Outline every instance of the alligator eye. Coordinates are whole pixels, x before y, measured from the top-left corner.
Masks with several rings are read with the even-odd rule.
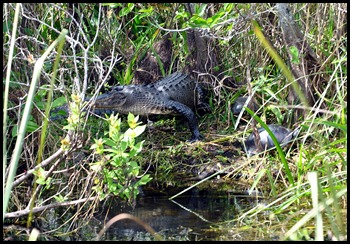
[[[122,91],[124,88],[124,86],[115,86],[113,89],[113,90],[118,91]]]

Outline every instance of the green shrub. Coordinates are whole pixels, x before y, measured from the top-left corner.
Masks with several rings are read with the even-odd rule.
[[[104,199],[108,194],[112,194],[126,200],[131,204],[139,193],[138,187],[147,184],[152,178],[147,174],[140,177],[141,166],[135,161],[135,157],[141,152],[144,141],[137,142],[136,138],[144,132],[146,125],[139,125],[142,123],[138,121],[139,117],[129,113],[128,118],[128,124],[130,128],[125,131],[124,133],[120,131],[121,125],[121,119],[117,116],[111,115],[108,119],[109,131],[105,133],[106,137],[98,139],[95,139],[95,143],[91,147],[98,159],[97,161],[91,164],[91,169],[97,173],[94,181],[95,185],[93,188],[98,194],[100,199]],[[108,187],[105,189],[105,185]]]

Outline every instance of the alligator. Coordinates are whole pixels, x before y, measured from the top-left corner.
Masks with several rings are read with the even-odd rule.
[[[123,114],[132,113],[136,115],[141,115],[159,114],[164,115],[168,114],[173,115],[181,115],[187,119],[192,136],[187,142],[194,142],[203,139],[203,137],[200,133],[198,127],[198,123],[194,110],[200,106],[205,104],[203,101],[203,92],[197,83],[187,75],[179,72],[176,72],[154,83],[143,85],[121,85],[115,86],[112,90],[97,97],[93,102],[94,112],[101,113],[114,111]]]
[[[271,131],[275,136],[277,140],[281,147],[285,146],[286,145],[291,142],[293,138],[295,138],[298,134],[300,130],[300,126],[294,130],[289,129],[279,125],[272,124],[268,125],[268,126]],[[260,142],[263,150],[266,150],[275,147],[275,145],[272,139],[266,130],[262,127],[257,129],[260,137]],[[260,152],[259,148],[258,147],[255,143],[255,138],[254,133],[251,133],[248,137],[244,143],[245,150],[248,156],[251,156],[256,154]]]

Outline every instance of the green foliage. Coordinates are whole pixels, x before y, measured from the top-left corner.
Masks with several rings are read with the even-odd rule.
[[[28,133],[36,131],[39,127],[39,126],[35,121],[33,117],[34,116],[30,116],[28,121],[26,129],[26,133]],[[17,137],[18,133],[18,125],[16,124],[12,127],[12,131],[11,134],[13,138]]]
[[[79,125],[80,127],[82,123],[82,119],[81,118],[86,114],[85,112],[81,112],[83,104],[81,98],[77,95],[73,94],[71,95],[72,101],[69,105],[71,113],[67,120],[68,121],[68,125],[64,126],[63,129],[70,130],[75,130],[79,128]]]
[[[45,86],[40,87],[33,99],[35,104],[39,109],[44,110],[45,108],[46,102],[46,98],[49,86],[47,85],[43,85]],[[28,133],[36,131],[39,127],[39,126],[32,115],[30,115],[26,129],[26,133]],[[11,137],[16,137],[18,133],[18,126],[19,125],[15,124],[12,129],[11,135],[13,136]],[[24,110],[21,111],[21,116],[23,116],[23,114]]]
[[[4,153],[4,159],[3,163],[4,167],[3,176],[4,180],[3,183],[5,183],[5,178],[6,176],[5,171],[8,171],[6,184],[4,192],[4,201],[3,216],[7,212],[7,208],[9,201],[14,179],[21,153],[23,149],[24,135],[25,137],[26,130],[33,104],[35,93],[40,75],[44,65],[44,61],[48,58],[49,55],[58,44],[59,48],[55,64],[58,62],[64,41],[68,31],[64,29],[60,34],[59,38],[52,43],[47,49],[41,57],[37,60],[35,64],[31,83],[27,98],[26,104],[23,111],[23,116],[22,116],[17,138],[16,145],[11,158],[11,163],[7,166],[7,157],[6,159],[7,152]],[[7,105],[9,88],[9,80],[10,76],[11,64],[8,67],[8,72],[6,78],[5,99],[4,112],[5,110],[4,128],[6,128]],[[39,163],[41,160],[41,154],[43,146],[43,142],[41,140],[39,147],[38,153],[38,157]],[[16,15],[15,19],[17,23],[17,20],[19,8],[19,3],[16,6]],[[30,226],[32,212],[30,210],[28,221],[28,226]],[[41,135],[41,139],[45,138],[46,134],[45,128],[44,128]],[[13,51],[13,44],[10,53],[10,59],[12,59]],[[52,76],[55,77],[57,65],[53,71],[54,75]],[[6,152],[6,140],[3,146]],[[13,33],[17,33],[15,29]],[[6,133],[6,129],[4,129],[4,133]],[[33,202],[36,200],[32,198]],[[34,190],[36,187],[34,184]],[[8,166],[7,170],[5,168]],[[32,205],[30,209],[32,210]],[[16,28],[16,25],[13,26]],[[12,37],[12,41],[14,40]]]
[[[140,176],[141,168],[139,164],[135,160],[137,155],[141,152],[144,141],[137,142],[136,138],[144,132],[146,125],[142,125],[138,121],[139,117],[129,113],[127,121],[130,128],[125,131],[124,133],[120,131],[121,125],[121,118],[113,115],[107,119],[109,126],[109,131],[105,133],[106,137],[98,139],[95,139],[95,143],[90,147],[98,157],[100,159],[90,165],[92,171],[96,172],[95,185],[93,188],[102,200],[108,195],[111,194],[133,203],[139,193],[138,187],[147,184],[152,178],[147,174]],[[103,190],[106,183],[107,190]]]
[[[281,161],[284,167],[285,172],[289,181],[290,185],[294,185],[294,179],[291,172],[283,151],[278,141],[275,136],[271,131],[267,125],[256,115],[255,115],[254,111],[251,110],[247,107],[245,107],[246,111],[266,130],[270,136],[274,143],[278,152],[279,158]]]
[[[306,101],[305,95],[301,90],[300,86],[298,83],[294,82],[294,78],[293,75],[290,70],[287,66],[285,62],[278,53],[261,31],[261,28],[256,20],[253,19],[251,22],[252,22],[252,27],[256,36],[260,41],[270,55],[281,70],[284,75],[291,84],[295,92],[301,100],[304,105],[307,106],[308,104],[307,99]]]
[[[17,109],[28,95],[28,86],[35,62],[64,27],[69,27],[69,41],[63,50],[64,58],[60,64],[58,79],[61,83],[55,87],[55,98],[51,108],[61,107],[67,100],[58,90],[65,94],[82,94],[83,81],[87,81],[87,92],[91,93],[111,76],[122,84],[130,84],[140,61],[149,51],[156,59],[164,77],[166,71],[159,56],[152,46],[171,29],[170,39],[173,45],[170,71],[180,70],[190,64],[188,57],[191,52],[187,32],[183,28],[199,28],[209,44],[203,55],[208,55],[208,61],[212,58],[210,54],[215,52],[218,63],[202,76],[213,82],[208,84],[215,93],[211,94],[209,102],[212,112],[199,120],[201,132],[206,136],[202,150],[192,151],[192,147],[180,143],[169,132],[166,137],[161,133],[152,134],[147,141],[152,149],[147,155],[140,156],[144,143],[138,142],[144,130],[135,118],[130,117],[129,128],[124,128],[127,123],[111,122],[102,126],[103,118],[90,116],[89,120],[82,120],[82,102],[75,96],[69,106],[72,113],[65,128],[72,136],[61,139],[62,149],[72,149],[71,144],[80,146],[80,136],[74,132],[84,132],[91,138],[99,138],[100,131],[108,131],[106,135],[95,141],[95,155],[87,155],[83,160],[90,161],[93,156],[98,159],[90,166],[94,174],[95,189],[102,199],[109,194],[119,196],[130,201],[137,195],[137,185],[145,184],[151,180],[148,174],[139,179],[142,168],[141,164],[152,161],[157,186],[178,185],[177,175],[180,171],[188,178],[188,172],[185,168],[194,154],[199,161],[208,163],[208,168],[212,168],[211,163],[222,156],[216,155],[216,147],[226,151],[235,150],[226,146],[242,140],[241,131],[232,128],[236,118],[231,114],[228,101],[233,102],[236,97],[250,91],[246,81],[250,80],[251,89],[256,100],[261,103],[261,120],[266,124],[270,122],[286,125],[293,110],[286,107],[289,85],[280,69],[291,55],[293,64],[300,62],[301,54],[293,47],[285,47],[277,21],[278,17],[271,4],[223,3],[193,3],[193,13],[187,12],[185,4],[163,3],[104,3],[100,13],[99,4],[23,4],[21,31],[17,31],[19,38],[12,38],[11,29],[16,25],[14,19],[14,5],[5,3],[6,14],[3,21],[4,63],[10,60],[10,41],[18,40],[9,79],[17,86],[10,86],[11,97],[3,100],[9,104],[9,123],[5,123],[4,137],[21,137],[16,121],[25,114]],[[315,88],[319,99],[302,123],[303,132],[298,139],[298,145],[284,155],[269,153],[265,159],[260,156],[258,164],[252,159],[246,159],[243,154],[231,161],[236,171],[249,172],[247,182],[253,188],[265,190],[278,198],[269,198],[268,206],[258,211],[263,211],[267,209],[283,221],[283,216],[288,216],[287,224],[297,222],[302,211],[310,211],[310,190],[306,181],[309,171],[317,171],[321,179],[322,191],[320,195],[340,203],[347,202],[338,193],[347,189],[347,124],[347,58],[346,5],[333,3],[317,4],[302,3],[290,5],[298,23],[305,35],[306,40],[317,56],[321,69],[316,72],[325,79],[319,81],[313,72],[307,77]],[[42,70],[32,103],[39,109],[44,110],[47,98],[48,80],[52,75],[52,59],[42,62]],[[268,47],[272,46],[282,58],[278,67],[272,60],[257,38],[249,20],[256,14],[260,17],[256,32]],[[305,222],[289,239],[313,239],[314,224]],[[54,197],[58,203],[76,197],[74,193],[90,189],[92,181],[77,187],[69,185],[72,195],[62,197],[58,192]],[[28,122],[23,132],[39,132],[42,127],[37,124],[40,114],[33,114],[26,118]],[[25,152],[38,152],[33,135],[24,137]],[[50,146],[45,146],[44,157],[51,156],[58,139],[56,132],[47,138],[53,141]],[[39,170],[35,172],[39,184],[56,187],[44,178],[44,172]],[[10,193],[20,200],[12,203],[21,210],[24,201],[17,188]],[[336,222],[340,224],[338,207],[333,202],[333,212],[327,212],[328,216],[336,215]],[[35,163],[31,158],[21,157],[21,163],[25,162],[31,169]],[[154,124],[161,126],[174,126],[174,121],[158,121]],[[223,76],[235,79],[234,86],[227,87]],[[227,136],[229,143],[208,141]],[[86,170],[75,176],[78,182],[86,176]],[[50,123],[51,128],[59,131],[62,127],[56,123]],[[65,184],[65,175],[57,173],[57,177]],[[122,57],[117,63],[110,62],[111,57]],[[296,185],[291,188],[288,183],[291,176]],[[75,163],[75,173],[84,167]],[[69,161],[72,155],[69,150],[67,157],[59,157]],[[14,143],[7,146],[5,142],[5,148],[14,148]],[[245,167],[240,168],[240,161],[245,163]],[[259,30],[264,31],[265,37],[261,36]],[[198,165],[189,165],[195,170]],[[322,102],[327,106],[319,107]],[[19,90],[24,93],[12,92]]]
[[[290,45],[289,50],[292,56],[292,63],[297,64],[301,63],[300,62],[299,56],[299,52],[297,48],[298,47],[292,46],[291,47]]]
[[[55,195],[54,197],[57,202],[64,202],[68,200],[69,199],[65,196],[62,196],[60,193],[59,195]]]
[[[127,3],[127,6],[121,9],[121,11],[119,13],[119,17],[122,17],[130,13],[133,9],[135,5],[132,3]]]
[[[212,16],[206,17],[208,13],[209,5],[210,4],[193,3],[194,8],[194,12],[191,17],[188,12],[181,8],[177,13],[175,18],[182,21],[183,28],[187,27],[200,28],[213,28],[217,26],[221,25],[222,22],[230,22],[232,19],[237,17],[236,10],[237,9],[244,11],[249,9],[249,4],[238,4],[228,3],[222,4],[220,8],[216,10]],[[224,32],[228,31],[232,29],[232,24],[225,27],[220,30]]]
[[[62,96],[57,98],[52,102],[52,109],[62,106],[67,103],[66,97]]]
[[[257,102],[262,105],[264,101],[269,105],[265,106],[261,106],[265,109],[260,109],[263,113],[262,117],[267,118],[274,118],[275,122],[273,123],[282,124],[288,120],[293,115],[289,112],[292,111],[287,109],[283,106],[287,105],[288,87],[284,83],[280,73],[274,69],[277,67],[270,67],[264,69],[265,74],[262,74],[258,77],[252,82],[252,86],[254,86],[254,93],[259,94],[254,96],[257,98],[262,96],[261,102]]]
[[[268,209],[273,212],[276,216],[294,215],[294,218],[288,218],[286,225],[290,228],[282,239],[301,240],[305,239],[307,240],[311,239],[311,234],[314,234],[314,229],[320,229],[324,231],[323,226],[320,222],[321,218],[328,223],[331,232],[337,240],[342,240],[346,235],[346,231],[344,227],[344,217],[340,205],[341,201],[344,201],[347,190],[346,184],[347,178],[346,141],[347,143],[346,126],[328,121],[316,120],[316,125],[302,127],[306,130],[318,131],[312,135],[323,140],[315,139],[316,143],[313,144],[314,149],[310,150],[309,146],[303,144],[300,149],[299,161],[296,161],[297,172],[293,174],[296,184],[292,185],[281,193],[264,208],[256,207],[249,211],[250,218],[251,217]],[[340,139],[332,140],[326,132],[335,128],[344,133]],[[300,212],[300,208],[309,208],[309,203],[311,195],[315,195],[312,200],[313,209],[305,211],[306,214],[298,218],[296,213]],[[317,191],[313,190],[313,185],[317,182]],[[306,121],[306,124],[312,124],[312,121]],[[315,223],[310,223],[315,218]],[[308,226],[313,226],[312,231]],[[314,178],[310,178],[312,174]]]
[[[39,167],[38,169],[33,172],[33,173],[36,177],[36,183],[40,185],[44,185],[47,190],[50,186],[50,182],[51,184],[52,179],[51,177],[47,177],[47,173],[43,168]]]

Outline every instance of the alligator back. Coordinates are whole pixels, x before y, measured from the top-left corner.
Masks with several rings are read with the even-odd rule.
[[[142,115],[153,114],[169,114],[173,113],[176,114],[176,110],[174,110],[172,101],[180,103],[188,107],[193,110],[197,103],[198,95],[196,82],[189,78],[189,76],[179,73],[175,73],[155,83],[144,85],[127,85],[114,87],[112,91],[101,95],[96,98],[95,105],[95,109],[108,109],[115,110],[121,113],[126,113],[130,112],[136,114]]]
[[[147,85],[153,87],[158,91],[162,93],[162,94],[170,99],[184,104],[192,109],[194,109],[198,102],[199,94],[198,88],[199,90],[198,84],[187,75],[176,72],[165,78],[155,83]]]

